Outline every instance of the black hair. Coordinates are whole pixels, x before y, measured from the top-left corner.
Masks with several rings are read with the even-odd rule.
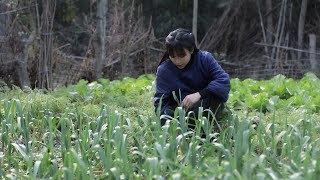
[[[183,57],[185,56],[185,52],[184,49],[186,49],[193,53],[191,54],[193,55],[198,52],[195,41],[195,37],[194,36],[189,30],[181,28],[179,28],[169,33],[165,40],[166,51],[160,61],[159,65],[170,57],[174,57],[176,55],[179,57]]]

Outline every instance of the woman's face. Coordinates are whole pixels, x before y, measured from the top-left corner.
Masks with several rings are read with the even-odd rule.
[[[182,69],[187,65],[191,58],[191,52],[188,50],[184,48],[185,54],[183,57],[179,57],[175,52],[174,57],[169,56],[170,59],[173,63],[174,64],[180,69]]]

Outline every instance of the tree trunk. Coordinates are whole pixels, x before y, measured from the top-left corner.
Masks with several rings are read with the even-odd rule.
[[[55,13],[55,11],[56,1],[54,0],[46,1],[48,0],[43,0],[42,3],[42,7],[43,11],[41,17],[41,48],[40,53],[41,51],[38,67],[38,86],[39,88],[43,88],[52,89],[52,65],[53,43],[53,30],[52,32]]]
[[[107,4],[107,0],[99,0],[97,6],[97,17],[98,19],[97,26],[98,46],[96,55],[95,68],[95,78],[97,79],[101,78],[102,74],[102,70],[105,59],[106,53],[106,22]]]
[[[35,30],[29,37],[28,39],[24,39],[23,41],[24,47],[22,54],[22,57],[19,57],[18,62],[18,70],[19,82],[20,86],[22,89],[30,87],[30,82],[28,70],[28,49],[31,44],[34,40],[35,36]]]
[[[302,0],[301,5],[300,15],[299,19],[298,32],[298,49],[302,49],[303,41],[304,31],[305,21],[307,6],[307,1],[309,0]],[[302,59],[301,58],[301,54],[302,56],[301,52],[298,52],[298,60]]]
[[[195,41],[196,45],[198,45],[197,36],[197,25],[198,9],[198,0],[194,0],[193,9],[193,22],[192,31],[195,37]]]

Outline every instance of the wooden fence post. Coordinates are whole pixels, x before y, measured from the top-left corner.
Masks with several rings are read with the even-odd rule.
[[[310,63],[311,67],[311,71],[316,74],[319,73],[319,66],[317,62],[317,54],[315,54],[316,52],[316,35],[314,34],[309,34],[309,50],[311,53],[309,55]]]

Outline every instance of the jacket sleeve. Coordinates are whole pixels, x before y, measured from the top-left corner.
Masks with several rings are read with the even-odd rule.
[[[205,88],[199,92],[201,96],[202,99],[206,98],[210,96],[216,96],[221,102],[225,102],[228,100],[230,89],[230,81],[229,76],[222,68],[217,62],[214,58],[211,53],[208,53],[205,58],[204,60],[205,66],[204,65],[205,70],[208,74],[209,83],[206,88]]]
[[[172,110],[173,112],[173,100],[172,93],[169,88],[168,84],[167,84],[165,79],[163,76],[163,71],[160,70],[160,68],[158,68],[156,76],[156,91],[153,100],[156,114],[159,107],[160,108],[160,115],[167,115],[171,116],[173,115]],[[161,102],[161,107],[158,106],[160,106],[160,100]]]

